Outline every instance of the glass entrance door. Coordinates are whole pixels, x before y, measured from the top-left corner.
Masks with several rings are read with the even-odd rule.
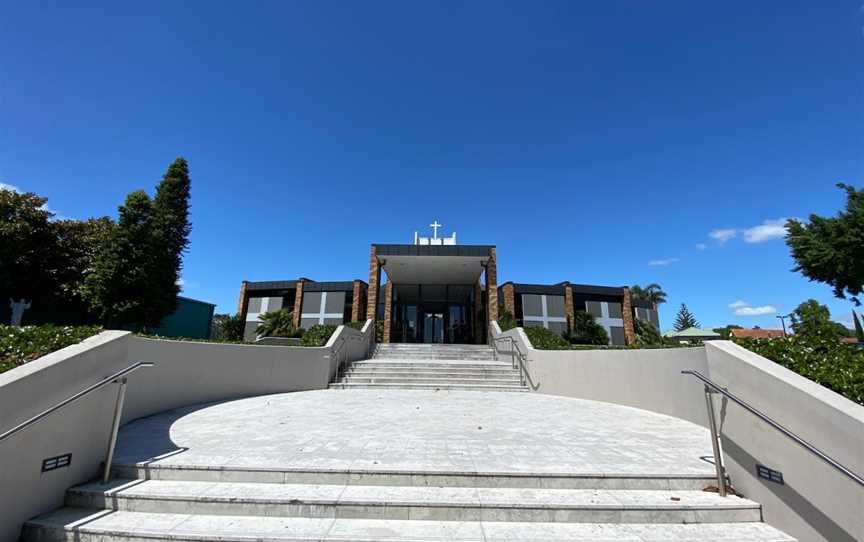
[[[424,313],[424,318],[423,341],[426,343],[444,343],[444,319],[442,313]]]

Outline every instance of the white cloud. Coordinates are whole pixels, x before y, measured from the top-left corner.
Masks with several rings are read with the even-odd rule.
[[[652,260],[648,262],[648,266],[667,266],[679,261],[679,258],[668,258],[666,259]]]
[[[5,190],[20,193],[22,192],[19,187],[12,185],[0,182],[0,190]]]
[[[715,240],[720,244],[724,244],[728,241],[733,238],[737,235],[737,230],[729,228],[723,229],[717,229],[713,230],[709,233],[709,237]]]
[[[708,248],[707,244],[703,243],[697,243],[695,246],[696,249],[700,251],[703,251],[707,249]]]
[[[780,218],[775,220],[766,220],[760,225],[749,228],[743,231],[744,240],[748,243],[759,243],[775,239],[784,238],[787,232],[785,225],[788,219],[784,218]]]
[[[747,302],[742,300],[738,300],[729,304],[729,308],[733,309],[733,313],[738,316],[761,316],[775,314],[777,311],[776,306],[768,305],[753,307]]]
[[[750,305],[748,302],[742,300],[738,300],[730,304],[729,305],[730,308],[734,309],[742,307],[746,307]]]

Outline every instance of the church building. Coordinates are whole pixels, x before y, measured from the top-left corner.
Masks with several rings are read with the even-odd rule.
[[[383,325],[383,343],[425,343],[480,344],[487,342],[489,320],[497,320],[500,307],[512,314],[520,326],[542,326],[560,334],[566,330],[576,311],[588,311],[607,332],[611,345],[627,345],[635,342],[634,317],[649,322],[659,329],[658,312],[650,302],[631,299],[628,287],[596,286],[565,281],[548,285],[505,282],[499,286],[495,245],[458,245],[455,232],[449,237],[438,237],[438,221],[432,224],[433,237],[422,237],[415,233],[413,244],[371,244],[368,282],[358,279],[343,281],[318,281],[307,278],[257,282],[244,281],[241,285],[238,312],[245,323],[244,340],[255,340],[260,314],[281,309],[292,311],[296,327],[306,329],[316,324],[336,324],[373,319]]]

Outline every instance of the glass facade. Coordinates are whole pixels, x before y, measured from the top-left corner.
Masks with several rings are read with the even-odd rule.
[[[391,328],[391,342],[469,344],[477,342],[477,338],[485,337],[485,328],[477,329],[478,325],[473,316],[476,305],[474,285],[406,284],[393,284],[393,304]],[[485,320],[485,315],[480,321]]]

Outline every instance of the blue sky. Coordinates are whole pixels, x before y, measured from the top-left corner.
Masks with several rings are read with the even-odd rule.
[[[234,311],[240,281],[309,277],[320,280],[367,279],[369,242],[410,242],[415,231],[438,219],[464,243],[498,245],[500,280],[607,284],[660,283],[670,296],[660,315],[666,328],[683,300],[704,325],[777,326],[772,308],[785,314],[810,296],[828,304],[838,320],[848,322],[851,305],[793,272],[788,250],[770,220],[838,212],[845,200],[834,183],[864,184],[862,51],[864,18],[860,2],[501,2],[218,2],[3,2],[0,24],[0,182],[49,197],[50,207],[67,218],[113,215],[128,191],[152,188],[178,154],[189,159],[193,180],[191,249],[185,260],[185,295],[218,303],[220,311]],[[761,316],[743,316],[741,301]]]

